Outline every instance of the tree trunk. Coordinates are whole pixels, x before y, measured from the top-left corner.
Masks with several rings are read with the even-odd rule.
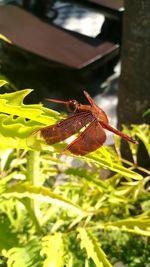
[[[123,26],[122,58],[122,67],[120,81],[118,111],[118,121],[119,125],[124,124],[141,123],[145,122],[150,123],[150,117],[143,117],[143,113],[150,107],[150,0],[125,0],[125,10]]]
[[[137,124],[146,123],[150,124],[150,115],[142,117],[144,113],[150,106],[150,0],[125,0],[125,9],[123,25],[123,31],[122,54],[122,65],[120,81],[119,89],[118,118],[118,122],[119,128],[123,123],[129,126],[132,124]],[[146,166],[149,161],[147,152],[144,148],[144,146],[140,145],[138,154],[139,158],[139,164]],[[131,160],[129,150],[126,144],[122,142],[122,155]]]

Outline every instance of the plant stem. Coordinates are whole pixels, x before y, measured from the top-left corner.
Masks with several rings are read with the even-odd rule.
[[[150,175],[150,171],[149,171],[146,169],[140,166],[136,165],[135,165],[131,162],[125,159],[121,158],[121,161],[124,163],[128,164],[128,165],[137,169],[148,174],[149,175]]]
[[[32,185],[36,185],[40,174],[40,152],[38,151],[28,151],[27,164],[27,173],[26,178],[27,176],[27,181],[29,181]],[[30,215],[38,233],[41,232],[41,228],[39,222],[37,218],[36,213],[35,201],[30,199],[29,198],[28,205],[28,210],[30,214]]]

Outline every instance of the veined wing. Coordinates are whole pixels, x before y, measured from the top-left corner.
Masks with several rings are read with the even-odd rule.
[[[103,129],[96,119],[94,119],[87,128],[83,131],[79,137],[75,139],[72,143],[65,148],[64,151],[68,150],[72,153],[78,155],[84,155],[89,153],[97,149],[101,146],[102,146],[106,139],[106,135]]]
[[[92,112],[87,111],[83,111],[83,112],[76,113],[76,114],[69,117],[56,124],[45,127],[40,129],[41,135],[45,140],[46,140],[47,144],[54,144],[58,142],[62,141],[66,139],[72,135],[76,133],[82,128],[94,119],[94,118],[91,113]]]

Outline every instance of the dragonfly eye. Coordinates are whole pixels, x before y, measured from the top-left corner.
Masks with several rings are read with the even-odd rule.
[[[78,102],[76,100],[72,100],[68,102],[70,103],[67,104],[67,109],[71,112],[75,112],[76,111],[78,106]]]

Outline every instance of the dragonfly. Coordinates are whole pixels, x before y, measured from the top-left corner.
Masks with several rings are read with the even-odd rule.
[[[108,118],[105,112],[98,106],[87,92],[83,91],[85,96],[87,99],[90,105],[79,104],[77,100],[72,100],[66,101],[51,99],[46,99],[49,101],[58,103],[65,104],[68,110],[69,111],[74,113],[58,123],[48,126],[44,127],[40,129],[40,133],[48,145],[55,144],[65,140],[75,134],[80,133],[78,137],[67,146],[62,152],[63,153],[69,150],[72,154],[79,155],[85,155],[96,150],[101,147],[104,143],[106,139],[106,135],[105,130],[108,130],[134,144],[139,144],[136,140],[123,133],[117,129],[113,128],[109,123]]]

